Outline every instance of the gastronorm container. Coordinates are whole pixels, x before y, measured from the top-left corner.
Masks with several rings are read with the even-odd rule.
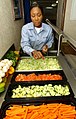
[[[20,74],[26,75],[26,76],[30,74],[33,74],[33,73],[38,76],[38,75],[43,75],[43,74],[46,74],[47,75],[48,74],[54,75],[55,73],[56,75],[60,75],[62,77],[62,82],[64,80],[64,81],[67,81],[67,77],[65,76],[65,74],[63,70],[40,71],[39,73],[38,71],[35,72],[35,71],[32,71],[32,72],[14,72],[14,73],[11,79],[11,84],[12,82],[16,82],[15,79]],[[47,80],[42,80],[46,82]],[[56,80],[56,81],[60,81],[60,80]],[[37,80],[38,82],[39,80]],[[36,80],[33,80],[36,81]],[[31,79],[30,80],[31,81]],[[50,81],[51,81],[51,80]],[[55,81],[55,80],[54,80]],[[22,82],[23,82],[23,81]]]
[[[62,68],[60,64],[59,63],[57,56],[46,56],[45,59],[39,59],[37,60],[32,57],[21,57],[17,64],[15,71],[16,72],[26,72],[39,71],[43,71],[56,70],[62,70]]]
[[[68,82],[64,81],[65,82],[59,81],[49,81],[43,82],[44,81],[35,82],[37,81],[31,82],[33,81],[29,82],[24,82],[26,83],[22,82],[19,82],[11,83],[8,88],[5,96],[5,100],[7,101],[16,102],[14,101],[21,102],[19,101],[24,102],[42,102],[51,100],[51,101],[59,99],[60,101],[60,99],[63,100],[67,100],[74,97],[74,94],[71,88],[71,87]],[[36,85],[40,86],[44,86],[45,84],[48,85],[48,84],[52,84],[52,86],[58,85],[65,86],[67,85],[69,88],[69,92],[71,93],[65,96],[51,96],[37,97],[24,97],[16,98],[12,98],[13,93],[12,90],[18,88],[19,85],[22,87],[34,86],[32,85],[36,86]]]
[[[40,103],[36,102],[37,103],[33,102],[30,102],[26,103],[28,102],[24,103],[20,101],[21,102],[8,102],[4,101],[1,107],[0,119],[3,119],[5,117],[7,109],[13,105],[17,105],[21,106],[19,105],[26,106],[34,105],[37,106],[42,105],[44,103]],[[47,104],[54,104],[52,103],[56,104],[54,103],[63,104],[74,106],[76,107],[76,99],[73,98],[73,99],[70,100],[70,99],[66,101],[64,101],[60,99],[61,100],[56,100],[52,102],[51,101],[47,102],[45,100],[44,104],[46,105]],[[76,109],[75,108],[75,110],[76,110]]]

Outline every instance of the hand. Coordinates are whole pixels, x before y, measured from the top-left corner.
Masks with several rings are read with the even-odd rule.
[[[48,51],[48,46],[46,44],[44,47],[43,45],[42,52],[45,53]]]
[[[33,57],[36,59],[40,59],[40,58],[44,59],[44,57],[40,51],[38,51],[34,50],[32,53]]]

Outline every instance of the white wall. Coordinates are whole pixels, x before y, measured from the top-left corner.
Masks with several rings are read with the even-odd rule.
[[[66,11],[65,16],[64,29],[64,33],[72,37],[73,40],[74,38],[74,43],[73,43],[76,47],[76,20],[71,20],[70,16],[71,18],[70,14],[71,16],[71,12],[72,4],[73,0],[67,0]],[[75,12],[74,10],[76,16],[76,6],[75,8]],[[76,3],[76,2],[75,1],[75,3]]]
[[[16,49],[18,49],[20,45],[21,33],[21,29],[23,25],[23,19],[14,21],[12,11],[12,7],[11,0],[0,0],[0,59],[14,42]]]

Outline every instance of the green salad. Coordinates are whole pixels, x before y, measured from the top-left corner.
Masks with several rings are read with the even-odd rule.
[[[16,69],[17,70],[54,70],[61,69],[61,67],[59,63],[58,62],[57,58],[45,57],[45,59],[40,59],[36,60],[33,58],[25,58],[20,60]]]

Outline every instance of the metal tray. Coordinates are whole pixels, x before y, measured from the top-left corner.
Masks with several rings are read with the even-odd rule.
[[[18,74],[22,74],[27,75],[34,73],[37,75],[45,74],[49,74],[53,75],[54,74],[62,76],[62,81],[65,80],[63,81],[67,81],[67,79],[65,75],[63,70],[54,70],[52,71],[45,71],[37,72],[39,71],[33,72],[35,71],[29,72],[14,72],[13,77],[12,75],[11,83],[14,82],[16,82],[15,79]],[[55,81],[61,81],[59,80],[52,80]],[[48,80],[43,80],[46,82]],[[26,82],[25,80],[24,82]],[[31,82],[31,79],[30,80]],[[38,80],[37,79],[37,81],[38,81]],[[50,79],[50,81],[51,81],[51,80]],[[22,82],[23,82],[23,81],[22,80]],[[27,82],[28,82],[28,81],[27,80]]]
[[[7,91],[5,96],[5,100],[7,101],[16,102],[14,101],[21,102],[19,101],[24,102],[43,102],[51,100],[55,100],[59,99],[63,100],[67,100],[74,97],[74,94],[68,82],[64,81],[65,82],[59,81],[50,81],[52,82],[48,81],[46,83],[42,81],[41,82],[37,82],[35,81],[33,82],[27,82],[29,83],[25,82],[26,83],[22,82],[18,82],[10,84]],[[35,85],[44,86],[46,84],[52,84],[54,87],[54,85],[58,85],[61,84],[63,86],[67,85],[69,88],[69,90],[70,94],[65,96],[53,96],[39,97],[29,97],[17,98],[13,98],[11,97],[13,93],[12,92],[13,89],[16,89],[20,84],[22,88],[23,87],[26,86],[24,87]]]
[[[24,103],[20,101],[21,102],[8,102],[4,101],[1,107],[0,118],[1,119],[3,119],[5,116],[6,110],[13,105],[20,105],[25,106],[23,105],[28,106],[33,105],[38,106],[43,104],[44,103],[40,103],[36,102],[37,103],[33,102],[32,103],[30,102]],[[64,101],[60,99],[61,100],[49,101],[50,102],[45,101],[44,104],[47,105],[45,104],[49,104],[53,103],[51,104],[55,103],[59,103],[60,105],[60,103],[69,105],[74,106],[76,107],[76,99],[72,98],[74,99],[69,100],[71,99]]]
[[[47,65],[47,68],[46,69],[45,68],[44,69],[41,69],[39,68],[38,70],[37,67],[34,68],[35,64],[37,64],[37,62],[38,60],[35,60],[35,61],[33,60],[34,61],[34,64],[31,65],[31,64],[27,63],[27,61],[25,62],[26,63],[25,66],[28,64],[29,66],[26,67],[34,67],[30,69],[20,69],[20,70],[17,69],[18,68],[20,62],[21,62],[22,59],[35,59],[31,57],[20,57],[20,60],[17,62],[17,65],[15,70],[15,72],[49,71],[49,70],[63,70],[60,64],[59,64],[58,57],[57,56],[45,56],[45,58],[53,58],[53,59],[56,59],[60,67],[60,68],[48,68],[48,64],[46,64],[46,62],[44,63],[44,65],[42,65],[42,67],[44,67],[44,65]],[[38,59],[41,60],[41,63],[37,65],[40,65],[41,66],[43,60],[40,59]],[[53,66],[53,64],[52,65]],[[32,61],[32,60],[31,61]],[[44,60],[45,61],[45,60]],[[23,66],[24,66],[24,65]],[[39,67],[39,66],[38,66]]]

